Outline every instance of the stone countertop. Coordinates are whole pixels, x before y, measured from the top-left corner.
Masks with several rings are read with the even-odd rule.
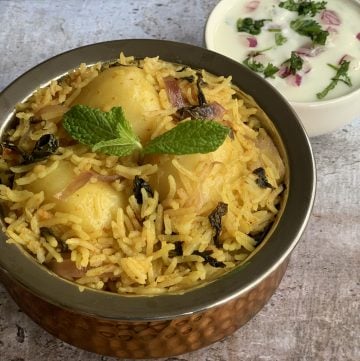
[[[317,164],[318,182],[316,201],[310,221],[301,241],[293,254],[288,270],[278,290],[261,312],[232,336],[205,349],[168,360],[189,361],[236,361],[286,361],[309,360],[323,361],[360,360],[360,241],[360,154],[359,150],[360,134],[360,120],[355,122],[333,133],[311,139]],[[197,0],[177,2],[170,0],[86,0],[82,1],[18,0],[0,0],[0,90],[19,75],[33,66],[54,55],[79,46],[101,41],[126,38],[152,38],[173,40],[198,45],[203,45],[203,30],[207,16],[218,1],[214,0]],[[46,333],[21,312],[0,284],[0,361],[61,361],[65,360],[82,361],[111,361],[115,359],[86,352],[65,344]]]

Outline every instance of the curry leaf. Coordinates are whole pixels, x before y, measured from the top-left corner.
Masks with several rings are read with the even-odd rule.
[[[219,202],[215,209],[212,211],[208,217],[210,224],[214,230],[213,239],[214,244],[217,248],[221,248],[220,240],[220,236],[222,229],[222,217],[226,215],[228,211],[228,204],[227,204],[223,202]]]
[[[57,138],[52,134],[43,134],[40,138],[36,143],[31,153],[29,154],[19,151],[23,158],[24,159],[23,164],[28,164],[46,159],[48,157],[56,152],[59,146],[59,142]]]
[[[133,182],[133,192],[138,204],[143,204],[143,197],[141,191],[141,189],[144,189],[150,197],[154,197],[154,192],[151,187],[150,184],[143,179],[136,175]]]
[[[211,250],[206,250],[202,252],[196,250],[191,254],[196,255],[201,257],[204,259],[204,263],[207,264],[207,263],[211,266],[215,268],[225,268],[226,266],[227,265],[223,262],[219,261],[210,255],[214,252]]]

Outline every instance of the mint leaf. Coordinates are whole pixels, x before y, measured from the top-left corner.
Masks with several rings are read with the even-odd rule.
[[[170,154],[182,155],[184,154],[207,153],[215,151],[220,145],[222,145],[226,137],[230,134],[230,129],[214,121],[200,120],[191,120],[179,123],[176,127],[164,133],[158,137],[150,141],[144,148],[144,153],[149,154],[153,153]]]
[[[350,87],[352,84],[351,80],[348,74],[348,73],[350,62],[344,60],[340,63],[340,67],[337,67],[331,64],[327,64],[327,65],[335,70],[336,70],[336,75],[330,80],[332,80],[328,86],[322,91],[316,94],[317,98],[321,100],[322,99],[327,96],[330,91],[335,88],[339,81],[343,82],[344,83]]]
[[[109,112],[104,112],[98,109],[94,109],[83,105],[75,105],[64,115],[63,124],[66,131],[75,139],[84,144],[91,146],[101,141],[112,139],[117,136],[113,134],[116,132],[118,122],[116,119],[117,116],[123,117],[123,113],[113,109]]]
[[[144,153],[155,153],[178,154],[208,153],[216,150],[224,141],[226,137],[230,133],[230,129],[220,124],[213,121],[197,120],[192,120],[181,123],[171,130],[154,139],[143,149],[139,139],[126,119],[121,107],[114,107],[109,112],[105,112],[82,105],[76,105],[69,110],[64,116],[62,124],[71,137],[88,146],[95,152],[101,152],[107,154],[119,156],[124,156],[132,154],[136,150],[143,150]]]
[[[290,26],[292,29],[301,35],[309,37],[315,44],[325,45],[327,37],[330,33],[327,31],[322,30],[321,26],[314,20],[308,19],[298,18],[295,20],[291,21]]]
[[[275,35],[275,42],[277,46],[280,46],[287,42],[287,38],[284,36],[283,36],[281,32],[276,32]]]
[[[142,148],[141,144],[128,141],[125,139],[120,138],[116,138],[111,140],[103,141],[97,143],[92,147],[92,151],[97,152],[113,155],[119,156],[119,157],[128,155],[132,154],[136,150]]]
[[[131,154],[136,149],[142,149],[139,139],[132,129],[125,117],[121,107],[114,107],[108,112],[104,112],[98,109],[91,108],[83,105],[75,105],[64,115],[63,122],[63,127],[69,134],[73,138],[86,145],[90,146],[94,151],[98,150],[104,153],[122,156]]]

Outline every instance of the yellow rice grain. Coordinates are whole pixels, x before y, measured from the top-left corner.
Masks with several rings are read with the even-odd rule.
[[[15,175],[14,189],[0,184],[0,198],[7,208],[4,220],[9,243],[21,244],[41,263],[50,264],[53,259],[60,264],[64,256],[59,252],[60,240],[68,246],[71,259],[78,269],[86,269],[86,275],[75,280],[83,291],[86,287],[104,290],[109,281],[116,292],[144,295],[183,291],[203,282],[219,276],[244,261],[255,248],[256,243],[251,235],[262,230],[274,221],[283,190],[281,168],[277,167],[278,160],[257,147],[260,123],[255,106],[248,106],[244,100],[232,98],[236,92],[231,84],[231,77],[218,77],[201,70],[204,82],[203,91],[208,102],[217,102],[226,110],[221,123],[232,128],[234,139],[225,141],[224,146],[231,145],[231,155],[214,152],[209,158],[200,156],[194,166],[181,156],[164,156],[174,173],[164,173],[164,179],[160,179],[159,186],[167,189],[154,189],[154,197],[141,188],[142,201],[140,205],[132,194],[133,180],[136,175],[152,184],[159,171],[164,171],[160,155],[157,161],[150,161],[145,157],[138,162],[138,158],[112,156],[95,153],[83,145],[60,146],[57,153],[36,164],[15,165],[0,157],[0,173],[12,171]],[[30,153],[36,141],[43,135],[50,133],[68,141],[61,123],[63,115],[86,86],[101,73],[102,63],[88,66],[82,64],[62,79],[52,81],[37,91],[24,103],[17,106],[18,126],[9,131],[9,141],[14,142]],[[40,181],[59,168],[64,160],[70,161],[76,177],[90,171],[105,176],[116,175],[120,178],[111,182],[111,189],[121,196],[121,206],[110,212],[108,221],[103,227],[89,231],[82,217],[65,207],[59,209],[59,204],[66,205],[66,199],[49,199],[45,192],[33,193],[28,190],[28,185]],[[163,77],[171,76],[176,78],[197,76],[197,70],[167,63],[157,58],[145,58],[138,69],[156,93],[158,108],[144,110],[143,121],[153,125],[147,139],[152,139],[177,125],[173,120],[176,110],[169,101]],[[220,200],[228,205],[228,213],[222,218],[221,249],[213,246],[214,231],[210,224],[208,217]],[[189,105],[198,105],[198,89],[186,80],[179,80],[180,85]],[[215,268],[205,263],[202,257],[194,255],[195,251],[212,251],[211,256],[226,264],[225,268]],[[273,188],[260,189],[256,182],[257,177],[252,171],[259,166],[264,168],[268,181]],[[94,218],[100,219],[103,213],[103,204],[99,197],[91,203]],[[120,54],[119,64],[137,66],[133,58]],[[88,183],[101,186],[103,180],[93,176]],[[42,227],[48,228],[55,234],[43,236]],[[182,255],[174,255],[181,244]],[[40,122],[29,122],[34,118]]]

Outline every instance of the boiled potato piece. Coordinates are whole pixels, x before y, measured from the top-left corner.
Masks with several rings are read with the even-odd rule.
[[[81,225],[85,231],[90,232],[101,230],[110,226],[112,217],[114,217],[119,207],[125,208],[127,204],[128,195],[124,193],[116,191],[110,184],[99,181],[95,183],[87,183],[70,195],[62,199],[58,199],[56,195],[68,187],[77,177],[73,170],[74,166],[69,161],[60,161],[58,167],[44,178],[40,179],[26,187],[29,190],[36,193],[44,190],[46,202],[55,203],[56,205],[54,210],[74,215],[82,219]]]
[[[149,181],[152,187],[158,191],[160,200],[164,200],[169,192],[168,176],[172,175],[176,182],[178,188],[184,187],[182,179],[181,172],[173,165],[173,159],[176,159],[181,166],[187,171],[191,172],[195,172],[196,168],[200,166],[201,163],[206,163],[209,167],[216,163],[226,163],[233,156],[234,156],[230,139],[226,139],[224,143],[215,151],[207,154],[194,154],[177,156],[161,155],[148,157],[150,162],[154,162],[158,164],[158,172],[150,177]],[[193,205],[200,209],[205,203],[210,202],[215,204],[221,200],[220,192],[223,179],[207,177],[204,173],[204,179],[199,179],[197,186],[194,190],[193,194],[189,195],[190,199],[197,199],[199,202]]]
[[[37,180],[26,187],[32,192],[36,193],[44,191],[46,202],[53,202],[57,200],[53,196],[58,193],[65,189],[75,178],[75,174],[73,170],[74,166],[68,161],[59,161],[59,166],[45,177]]]
[[[131,124],[135,132],[140,138],[142,142],[147,141],[156,125],[156,123],[150,124],[144,120],[144,113],[160,109],[158,95],[153,85],[147,80],[145,72],[141,69],[134,66],[121,66],[108,69],[104,71],[82,90],[80,94],[74,101],[72,105],[81,104],[107,111],[116,106],[123,107],[126,117]]]
[[[88,183],[70,196],[63,200],[58,201],[56,209],[62,212],[72,214],[82,219],[81,227],[87,232],[98,231],[110,227],[111,221],[116,215],[117,208],[125,206],[125,200],[120,196],[119,192],[115,191],[109,184],[102,182],[95,183]]]
[[[177,169],[173,166],[171,157],[166,155],[160,155],[158,156],[152,156],[147,158],[149,158],[146,162],[152,163],[154,164],[158,164],[158,171],[154,174],[149,176],[149,182],[153,190],[158,190],[160,202],[164,200],[169,192],[169,188],[168,177],[169,175],[173,175],[178,185],[179,179],[179,175]]]

